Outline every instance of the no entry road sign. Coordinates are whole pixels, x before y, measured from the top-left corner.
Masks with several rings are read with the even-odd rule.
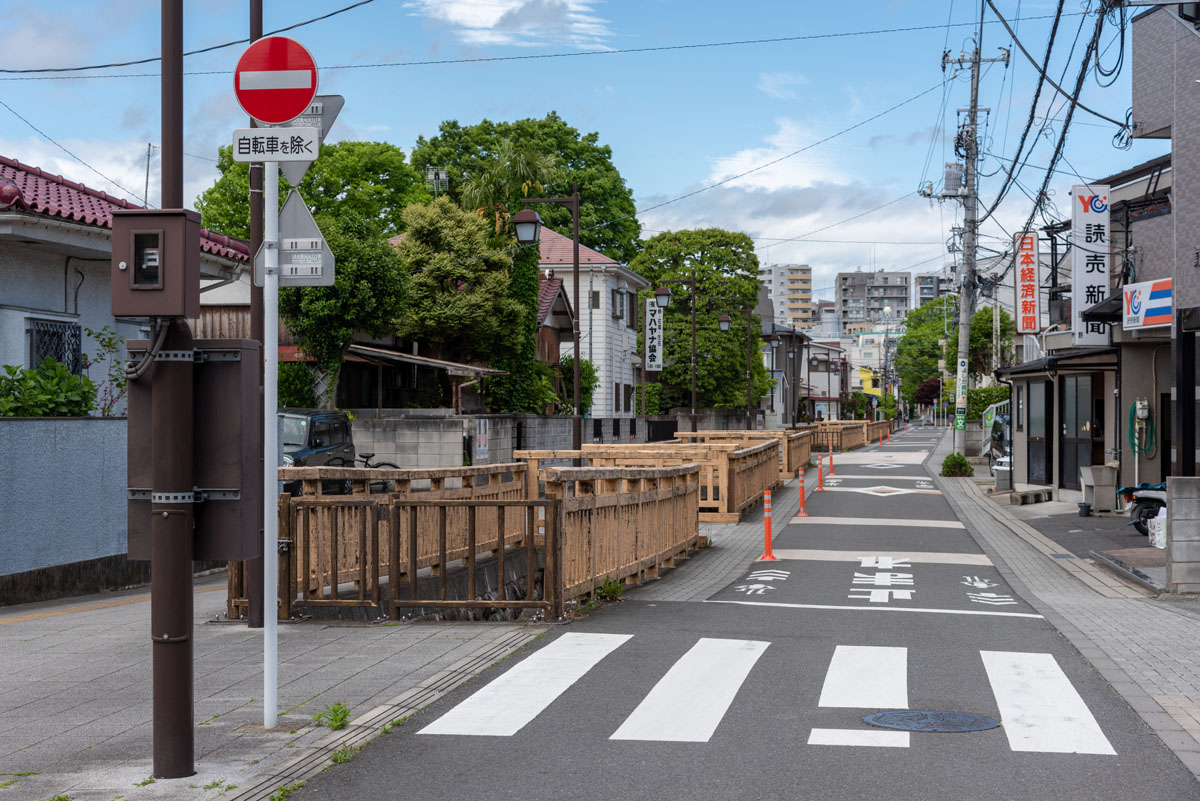
[[[301,44],[287,37],[273,36],[257,40],[244,51],[235,70],[235,93],[239,103],[249,116],[262,123],[277,124],[288,122],[306,111],[316,94],[318,80],[316,64],[311,55]]]

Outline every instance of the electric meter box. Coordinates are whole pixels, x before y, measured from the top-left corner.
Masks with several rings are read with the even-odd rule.
[[[114,209],[112,231],[111,296],[112,312],[115,317],[199,317],[200,262],[201,242],[199,213],[186,209]]]

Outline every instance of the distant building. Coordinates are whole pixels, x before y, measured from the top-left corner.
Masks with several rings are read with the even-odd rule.
[[[915,276],[915,295],[913,308],[917,308],[929,302],[950,294],[956,294],[954,278],[948,274],[948,269]]]
[[[885,307],[891,306],[891,319],[904,319],[910,307],[910,288],[911,274],[904,272],[887,272],[886,271],[839,273],[835,285],[835,301],[843,323],[849,329],[850,324],[883,321]]]
[[[813,322],[812,283],[812,269],[809,265],[791,264],[773,264],[759,270],[759,282],[766,288],[775,310],[775,324],[799,328],[808,328]]]

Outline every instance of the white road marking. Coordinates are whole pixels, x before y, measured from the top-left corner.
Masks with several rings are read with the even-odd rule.
[[[889,474],[884,478],[877,474],[869,475],[835,473],[832,478],[836,480],[842,479],[880,481],[880,480],[895,481],[930,481],[929,475],[915,475],[911,476],[907,475]],[[897,466],[887,465],[888,469]]]
[[[852,487],[826,486],[823,491],[832,492],[847,492],[872,495],[883,497],[911,494],[942,495],[941,491],[930,489],[917,489],[899,488],[887,486],[863,487]]]
[[[910,562],[920,564],[945,564],[979,566],[992,566],[992,561],[984,554],[949,553],[941,552],[914,552],[894,553],[881,555],[891,558],[891,564],[899,562]],[[774,549],[773,554],[781,560],[799,560],[849,562],[860,562],[864,555],[862,551],[821,550],[817,549]],[[879,563],[859,565],[864,567],[875,566]]]
[[[907,647],[892,647],[838,645],[829,663],[818,706],[827,707],[865,709],[908,709],[907,680]]]
[[[838,465],[870,465],[887,463],[919,465],[924,463],[929,452],[925,450],[915,451],[897,451],[883,452],[877,448],[865,452],[835,453],[835,471]]]
[[[875,747],[890,747],[907,748],[910,744],[910,733],[905,731],[897,731],[813,728],[807,743],[811,745],[860,746]]]
[[[872,611],[876,612],[903,612],[960,615],[993,616],[1038,619],[1044,619],[1041,614],[961,609],[948,609],[878,606],[873,607],[865,606],[836,605],[728,600],[717,600],[709,599],[703,603],[713,603],[783,608],[800,609]]]
[[[810,516],[801,518],[795,518],[791,521],[793,525],[846,525],[876,527],[912,527],[965,529],[964,525],[960,521],[940,520],[918,520],[893,518],[889,519],[875,518]]]
[[[708,742],[750,671],[770,643],[761,641],[703,638],[675,663],[610,739],[619,740],[694,742]]]
[[[981,656],[1000,711],[1004,730],[1013,751],[1115,755],[1115,751],[1084,702],[1051,654],[981,651]]]
[[[313,75],[310,70],[269,70],[267,71],[246,71],[238,73],[239,87],[242,90],[310,89],[312,85]]]
[[[633,636],[630,635],[578,633],[567,633],[522,661],[419,732],[425,734],[511,736],[531,721],[602,659]]]

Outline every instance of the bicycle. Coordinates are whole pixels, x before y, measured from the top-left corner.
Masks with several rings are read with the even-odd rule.
[[[362,462],[361,466],[370,469],[402,469],[397,465],[387,461],[371,462],[374,453],[361,453],[351,461],[343,457],[335,457],[328,462],[326,466],[337,467],[357,467],[356,462]],[[368,494],[387,493],[394,491],[394,481],[385,479],[368,481]],[[344,493],[349,495],[352,491],[352,484],[350,480],[345,480]]]

